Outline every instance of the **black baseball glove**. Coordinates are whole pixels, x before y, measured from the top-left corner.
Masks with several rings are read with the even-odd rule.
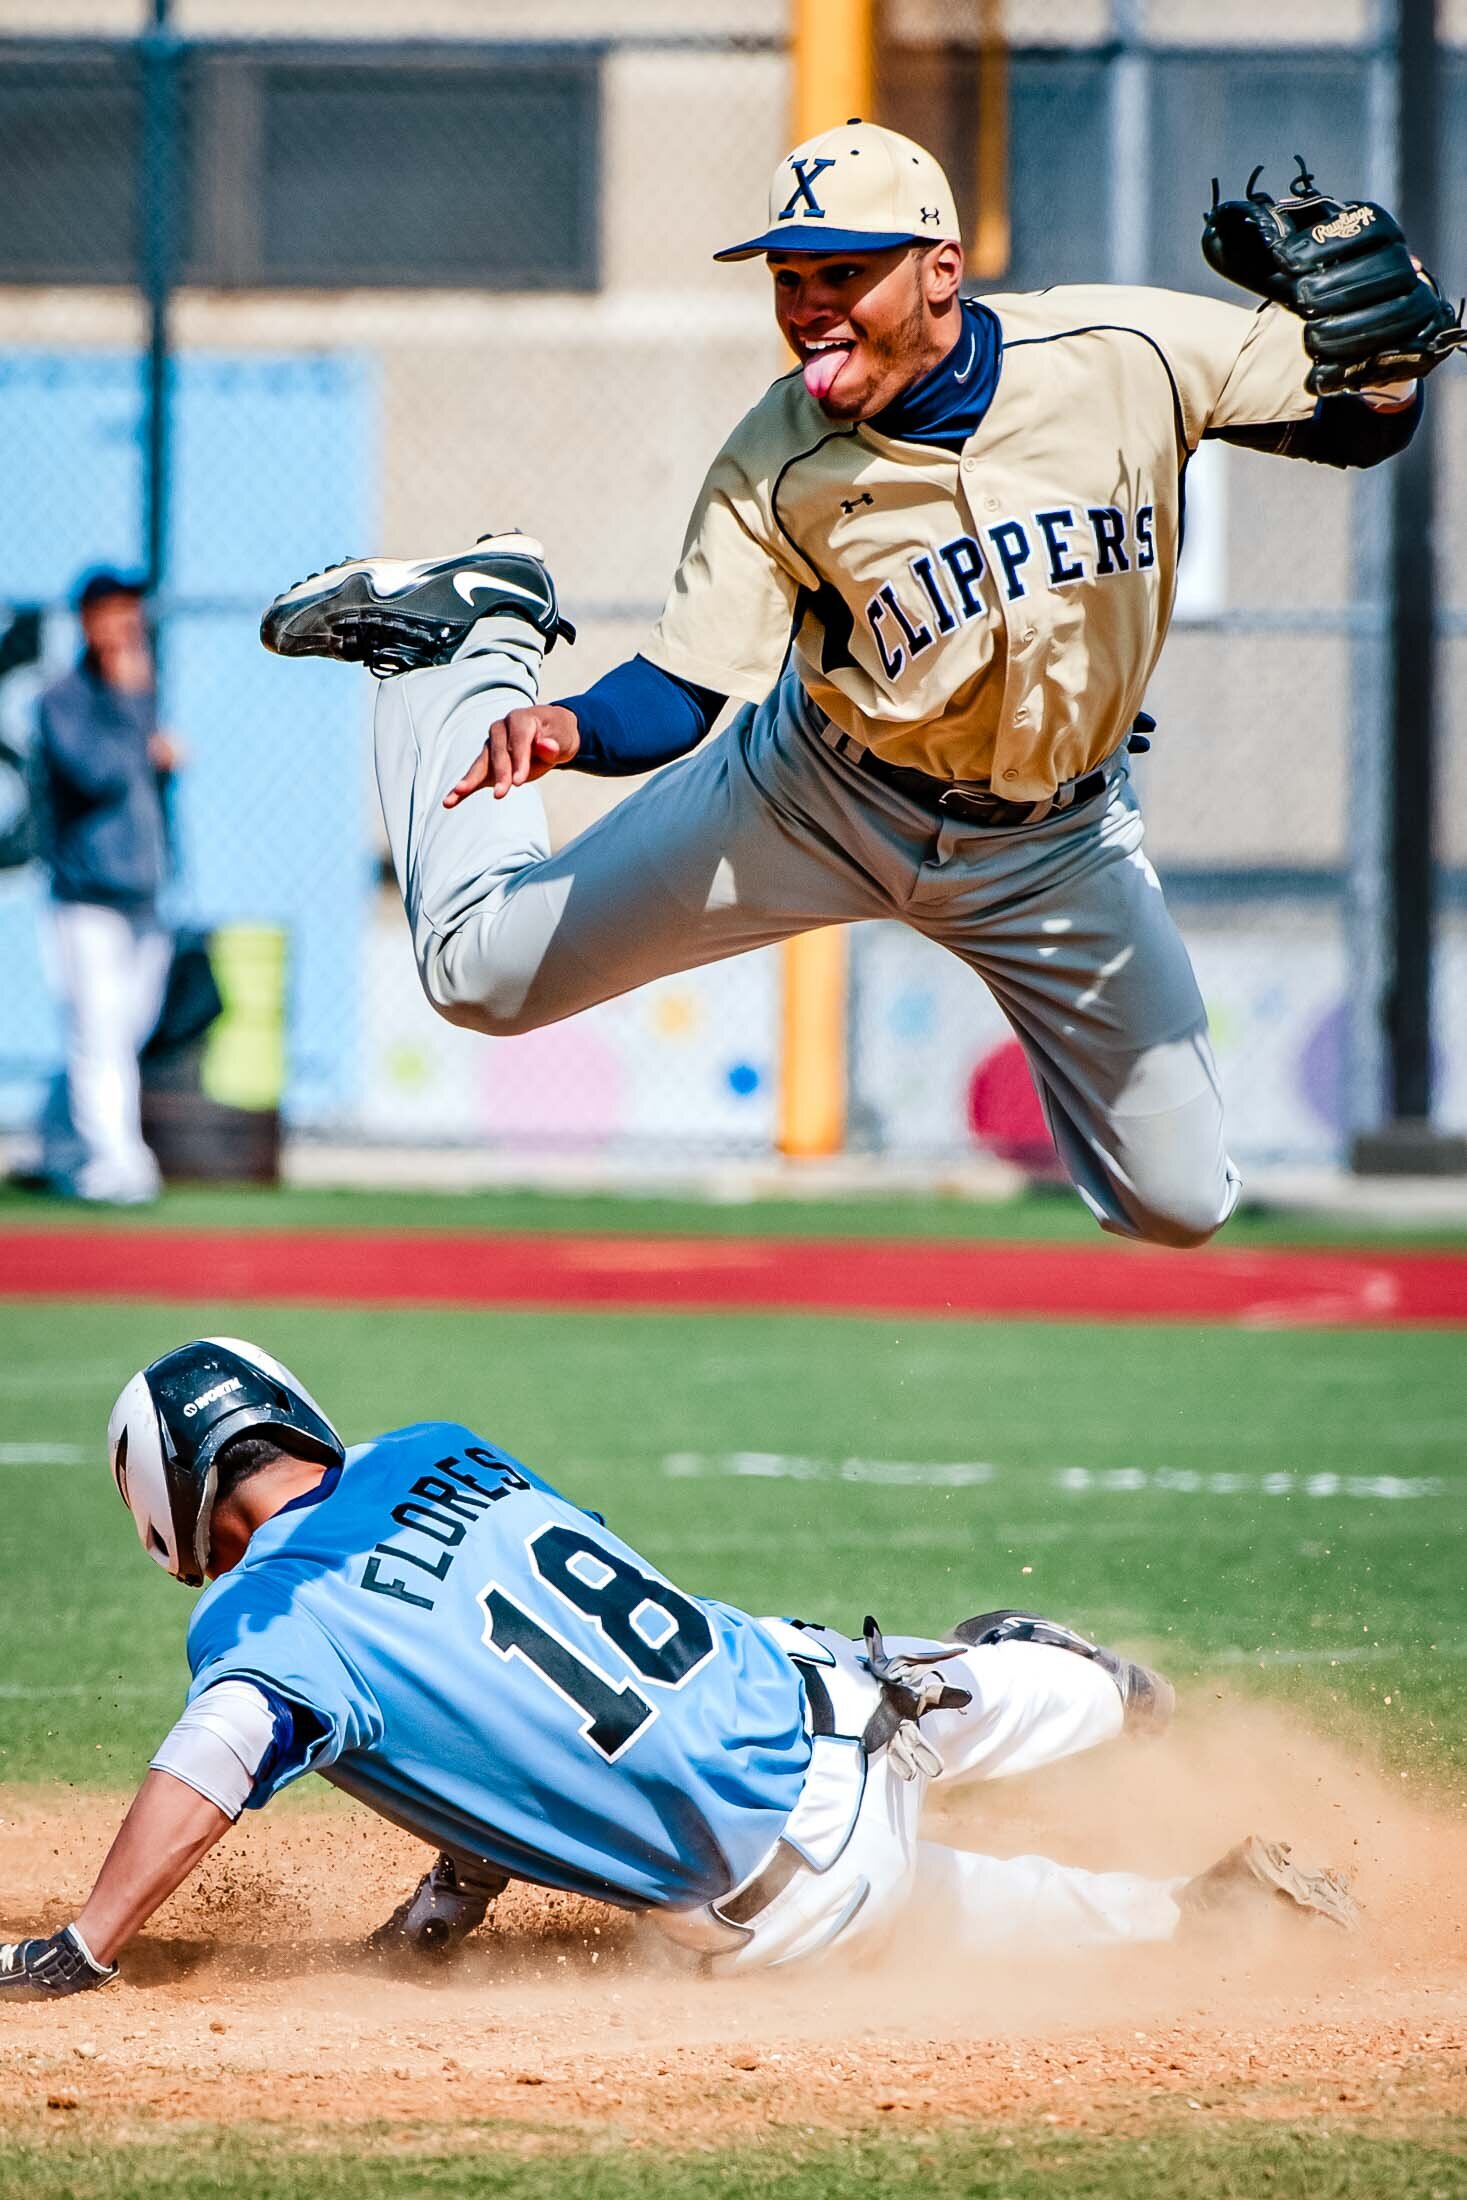
[[[1306,386],[1317,395],[1331,395],[1425,376],[1467,339],[1460,306],[1454,314],[1432,277],[1416,267],[1399,225],[1383,207],[1368,201],[1344,202],[1318,192],[1301,156],[1296,155],[1299,171],[1281,203],[1255,187],[1262,167],[1254,169],[1242,198],[1220,201],[1217,179],[1213,181],[1213,205],[1204,218],[1202,248],[1207,261],[1221,276],[1303,317],[1311,367]]]
[[[47,1938],[31,1938],[10,1944],[0,1944],[0,2006],[18,2002],[57,1998],[104,1985],[117,1976],[117,1965],[98,1965],[73,1925]]]

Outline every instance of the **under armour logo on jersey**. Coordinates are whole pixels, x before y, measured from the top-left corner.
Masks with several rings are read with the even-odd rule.
[[[835,165],[834,158],[820,157],[811,161],[795,160],[790,163],[796,180],[795,188],[786,204],[780,211],[777,218],[781,221],[788,220],[800,215],[816,219],[825,219],[825,210],[816,199],[812,185],[821,173]]]
[[[859,496],[841,500],[841,510],[843,514],[849,516],[862,506],[873,506],[875,501],[871,493],[863,491]]]

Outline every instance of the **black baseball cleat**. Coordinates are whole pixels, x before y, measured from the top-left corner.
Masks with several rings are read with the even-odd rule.
[[[1289,1843],[1266,1841],[1255,1834],[1247,1837],[1210,1868],[1187,1882],[1177,1897],[1184,1925],[1232,1919],[1240,1909],[1283,1911],[1352,1931],[1359,1925],[1359,1909],[1344,1878],[1336,1872],[1295,1862]]]
[[[381,1960],[402,1965],[447,1963],[457,1952],[466,1938],[481,1925],[490,1907],[508,1884],[508,1877],[487,1866],[457,1859],[441,1852],[414,1891],[363,1944],[364,1952]]]
[[[573,643],[576,629],[560,615],[555,586],[544,564],[541,545],[532,538],[513,532],[481,537],[473,551],[434,560],[410,561],[381,558],[341,561],[278,595],[261,618],[260,636],[265,648],[284,656],[321,656],[365,664],[380,677],[449,661],[477,621],[493,615],[527,622],[551,648],[558,638]]]
[[[949,1638],[975,1647],[1007,1642],[1037,1643],[1064,1649],[1098,1663],[1111,1677],[1121,1697],[1125,1730],[1152,1737],[1165,1731],[1174,1715],[1176,1702],[1174,1687],[1163,1675],[1136,1661],[1096,1644],[1062,1623],[1019,1610],[997,1610],[963,1621],[953,1628]]]

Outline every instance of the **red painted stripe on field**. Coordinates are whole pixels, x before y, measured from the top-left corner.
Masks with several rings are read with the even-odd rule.
[[[1266,1326],[1454,1325],[1467,1323],[1467,1256],[1404,1252],[1212,1249],[1189,1253],[1115,1244],[1069,1245],[934,1241],[464,1234],[440,1232],[207,1231],[122,1227],[103,1230],[21,1229],[0,1232],[0,1295],[29,1298],[240,1299],[299,1304],[700,1310],[783,1309],[859,1314],[1206,1320]]]

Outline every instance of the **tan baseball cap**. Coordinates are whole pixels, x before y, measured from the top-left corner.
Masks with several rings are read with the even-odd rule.
[[[716,261],[743,260],[771,252],[823,254],[884,249],[901,242],[959,240],[961,233],[951,188],[937,160],[916,142],[881,126],[854,119],[798,145],[777,167],[770,185],[767,228],[759,235],[714,254]]]

